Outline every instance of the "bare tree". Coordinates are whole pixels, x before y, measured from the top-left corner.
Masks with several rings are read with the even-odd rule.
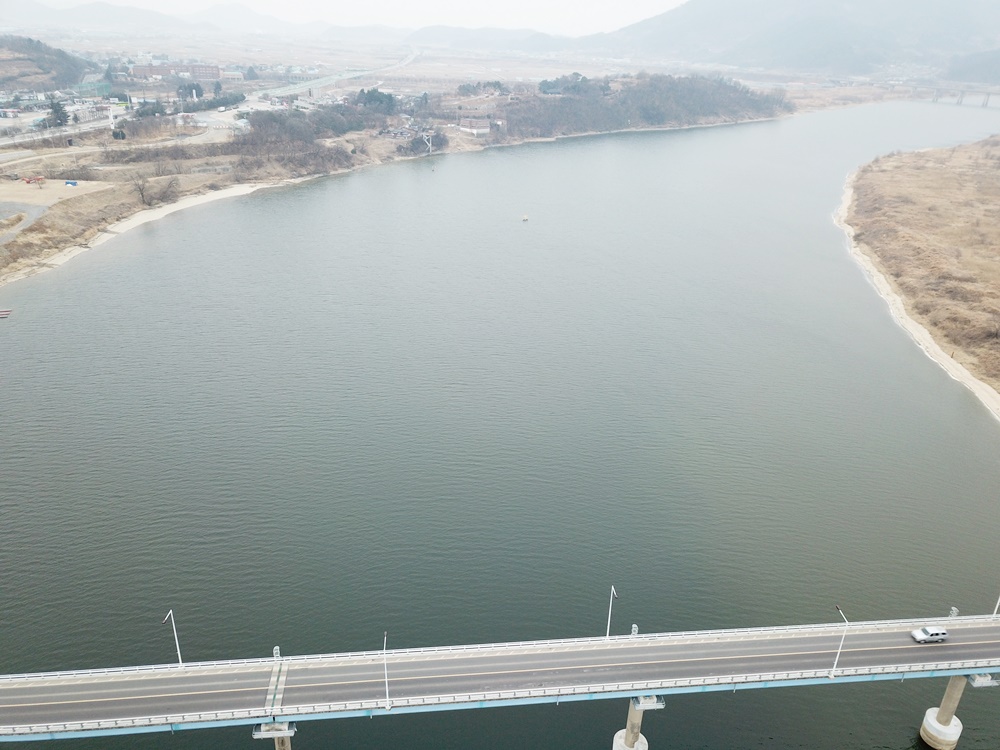
[[[132,186],[143,205],[149,206],[153,205],[150,187],[148,179],[138,173],[133,173],[130,179]]]
[[[172,177],[168,180],[155,184],[146,177],[137,172],[132,174],[130,179],[132,186],[143,205],[150,207],[162,203],[167,203],[175,201],[179,194],[180,183],[177,177]]]

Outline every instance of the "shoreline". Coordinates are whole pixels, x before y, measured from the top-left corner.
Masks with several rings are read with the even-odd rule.
[[[854,196],[854,184],[859,171],[854,171],[847,178],[841,204],[834,216],[834,223],[844,231],[848,241],[850,255],[861,268],[868,280],[887,304],[892,318],[910,337],[923,352],[952,378],[970,390],[995,419],[1000,420],[1000,392],[977,378],[966,368],[946,353],[927,329],[909,315],[906,309],[904,299],[894,288],[873,260],[874,255],[865,244],[856,241],[854,228],[846,221]]]
[[[0,273],[0,287],[13,283],[63,265],[73,258],[111,239],[139,226],[155,221],[177,211],[227,198],[247,195],[260,189],[276,187],[286,184],[294,184],[294,179],[272,183],[246,183],[229,186],[216,191],[187,195],[172,203],[142,210],[108,226],[98,234],[89,242],[63,248],[46,257],[31,261],[30,265],[14,270]]]
[[[670,126],[655,126],[639,128],[628,128],[604,131],[585,131],[560,135],[532,137],[508,143],[484,144],[477,149],[465,149],[465,151],[515,147],[528,144],[545,143],[554,143],[564,140],[593,137],[639,133],[657,133],[742,125],[751,123],[772,122],[794,116],[800,112],[792,112],[766,117],[758,117],[741,120],[724,120],[686,125]]]
[[[141,210],[106,227],[89,242],[58,249],[52,255],[28,261],[28,265],[12,270],[0,271],[0,287],[19,281],[63,265],[73,258],[90,250],[108,240],[144,224],[160,219],[176,211],[226,198],[247,195],[257,190],[295,184],[305,181],[373,168],[397,161],[423,158],[417,155],[407,157],[378,160],[327,173],[263,183],[244,183],[231,185],[216,191],[187,195],[172,203]],[[561,140],[631,133],[652,132],[665,132],[738,125],[748,123],[774,121],[787,115],[742,120],[710,122],[688,125],[641,128],[630,128],[611,131],[589,131],[548,137],[526,138],[508,143],[496,144],[479,143],[467,144],[453,151],[443,151],[433,155],[482,151],[494,148],[508,148],[537,143],[553,143]]]
[[[274,182],[238,184],[207,193],[198,193],[183,197],[174,203],[140,211],[105,228],[89,242],[57,249],[49,256],[26,260],[25,265],[16,269],[0,270],[0,287],[62,265],[78,255],[109,239],[144,223],[155,220],[178,210],[224,198],[245,195],[260,189],[295,184],[309,180],[349,173],[379,166],[396,161],[421,158],[419,155],[378,159],[325,173],[278,180]],[[569,139],[632,133],[680,131],[774,121],[823,108],[813,106],[765,117],[754,117],[743,120],[721,120],[683,125],[628,128],[609,131],[587,131],[547,137],[527,138],[499,144],[477,143],[463,143],[462,147],[440,152],[433,155],[482,151],[494,148],[506,148],[536,143],[549,143]],[[866,102],[852,102],[844,106],[852,106]]]
[[[886,303],[893,319],[925,354],[951,377],[970,390],[995,419],[1000,420],[1000,392],[974,376],[969,370],[946,353],[926,328],[908,314],[904,300],[876,264],[877,256],[863,243],[856,241],[854,228],[846,221],[854,198],[854,186],[858,173],[857,169],[846,178],[841,204],[834,215],[834,222],[847,236],[849,252],[877,293]],[[271,182],[234,184],[219,190],[185,196],[172,203],[142,210],[108,226],[89,242],[63,248],[24,267],[0,273],[0,287],[61,266],[77,256],[137,227],[156,221],[174,212],[228,198],[248,195],[258,190],[296,184],[309,180],[381,166],[398,159],[390,159],[371,162],[332,172]],[[707,123],[669,128],[630,129],[606,132],[588,132],[543,138],[530,138],[504,144],[475,144],[475,148],[466,147],[449,153],[461,153],[567,139],[635,132],[683,130],[775,120],[780,118],[772,117],[744,121]]]

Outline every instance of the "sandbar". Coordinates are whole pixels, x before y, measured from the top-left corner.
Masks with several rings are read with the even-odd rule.
[[[847,222],[847,216],[854,197],[854,185],[858,172],[854,172],[847,179],[841,205],[835,215],[835,223],[847,234],[851,255],[861,267],[879,295],[886,301],[893,319],[903,328],[926,355],[944,369],[947,374],[971,390],[995,418],[1000,419],[1000,394],[994,388],[975,377],[972,373],[943,350],[927,329],[908,315],[903,299],[872,260],[872,254],[865,244],[855,239],[855,230]]]

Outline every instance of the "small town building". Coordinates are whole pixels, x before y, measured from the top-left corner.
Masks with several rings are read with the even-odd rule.
[[[477,136],[482,135],[490,134],[490,121],[487,119],[473,118],[460,118],[458,127],[460,131],[470,133]]]

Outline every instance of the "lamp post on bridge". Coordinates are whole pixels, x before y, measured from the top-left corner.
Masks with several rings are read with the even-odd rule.
[[[389,688],[387,668],[387,631],[384,631],[383,654],[384,675],[386,700],[385,703],[385,710],[389,711],[391,708],[389,693]]]
[[[846,637],[847,631],[849,624],[848,620],[838,604],[836,608],[844,620],[845,624],[844,630],[842,636],[829,677],[830,679],[834,679],[837,666]]]
[[[611,595],[609,601],[609,610],[607,624],[606,634],[606,638],[610,638],[610,628],[612,611],[613,605],[613,601],[619,597],[613,584],[612,583],[611,590]]]
[[[169,618],[171,622],[179,664],[183,666],[176,627],[174,616],[171,607],[161,624],[165,624]]]

